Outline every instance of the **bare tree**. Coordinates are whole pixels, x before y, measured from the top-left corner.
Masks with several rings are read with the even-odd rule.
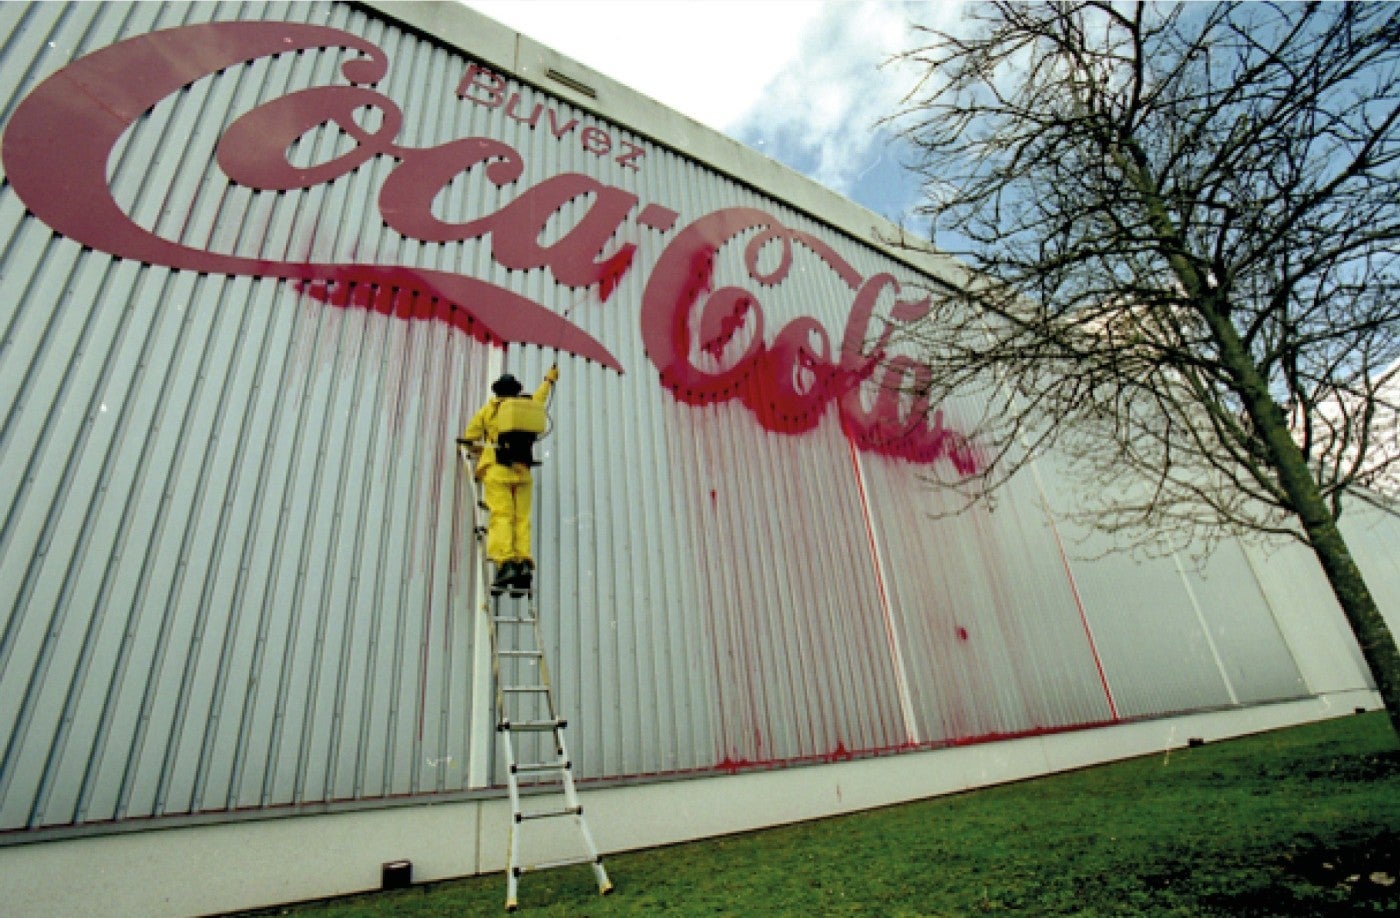
[[[1179,546],[1229,532],[1289,533],[1313,549],[1357,638],[1400,733],[1400,654],[1336,524],[1348,495],[1394,491],[1400,393],[1400,173],[1400,6],[1385,4],[1148,5],[1105,2],[1037,4],[998,2],[969,5],[975,26],[958,35],[920,28],[920,47],[902,56],[925,75],[891,121],[914,146],[938,243],[973,268],[967,292],[946,296],[924,322],[904,329],[929,369],[918,382],[920,405],[955,399],[984,405],[971,434],[988,458],[975,493],[988,496],[1029,458],[1053,449],[1102,495],[1092,520],[1099,528]]]

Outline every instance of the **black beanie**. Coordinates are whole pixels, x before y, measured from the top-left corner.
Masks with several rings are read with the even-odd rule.
[[[491,388],[493,393],[498,396],[507,397],[519,395],[523,388],[520,382],[512,374],[505,374],[493,383]]]

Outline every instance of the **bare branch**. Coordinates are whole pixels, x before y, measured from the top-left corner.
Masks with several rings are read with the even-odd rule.
[[[1349,493],[1400,493],[1400,6],[1383,4],[1142,4],[1098,0],[1040,4],[1001,1],[971,6],[976,31],[959,35],[930,31],[905,59],[925,66],[924,76],[889,121],[918,152],[916,170],[932,193],[925,207],[939,247],[966,260],[974,270],[966,293],[948,295],[920,327],[901,329],[900,341],[927,370],[918,380],[920,405],[974,405],[971,435],[988,462],[976,477],[940,484],[984,500],[1037,458],[1069,465],[1086,524],[1149,549],[1201,548],[1223,533],[1289,534],[1313,547],[1359,637],[1400,732],[1400,656],[1335,526]]]

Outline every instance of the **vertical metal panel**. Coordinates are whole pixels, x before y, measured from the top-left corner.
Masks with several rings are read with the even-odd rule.
[[[1378,505],[1354,497],[1347,504],[1340,522],[1340,528],[1375,600],[1381,609],[1392,633],[1400,633],[1400,553],[1395,549],[1400,540],[1400,508],[1391,503]]]
[[[958,740],[990,735],[1023,733],[1112,720],[1113,712],[1091,640],[1030,475],[1012,483],[994,512],[980,506],[962,515],[950,516],[961,498],[931,490],[906,464],[880,463],[883,480],[871,484],[872,515],[878,521],[891,587],[906,635],[906,663],[922,700],[921,735],[927,740]]]
[[[1257,575],[1240,545],[1234,541],[1222,541],[1202,564],[1182,564],[1192,592],[1201,606],[1203,616],[1225,668],[1225,674],[1239,703],[1253,703],[1301,697],[1307,694],[1307,687],[1284,638],[1258,585]]]
[[[5,276],[25,291],[5,315],[5,469],[5,520],[6,617],[0,659],[6,743],[0,782],[4,828],[458,789],[464,785],[470,630],[456,617],[469,607],[473,568],[462,560],[468,495],[449,447],[484,383],[484,346],[419,322],[319,305],[272,281],[197,275],[111,259],[48,233],[5,192]],[[113,191],[140,223],[190,245],[273,259],[372,252],[383,227],[366,202],[374,170],[297,199],[230,191],[212,167],[213,145],[230,119],[263,100],[334,75],[338,54],[328,52],[262,61],[204,81],[158,105],[122,142],[114,158]],[[111,5],[33,9],[15,36],[35,34],[74,54],[135,34],[199,19],[303,17],[344,27],[364,17],[342,6]],[[333,155],[341,141],[324,131],[298,142],[309,159]],[[12,90],[7,110],[39,79],[66,61],[55,59]]]
[[[1114,696],[1123,715],[1137,716],[1208,707],[1300,697],[1309,691],[1290,644],[1279,627],[1276,602],[1262,587],[1269,576],[1237,540],[1222,538],[1207,558],[1135,557],[1102,535],[1087,534],[1067,520],[1060,525],[1066,536],[1072,567]],[[1075,490],[1050,464],[1042,464],[1059,514],[1067,516]],[[1315,607],[1313,615],[1324,616],[1326,612]]]
[[[1069,513],[1076,489],[1051,462],[1040,464],[1051,509],[1056,516],[1069,564],[1119,716],[1134,717],[1234,704],[1214,647],[1175,558],[1134,555],[1107,536],[1083,529]]]
[[[511,80],[515,104],[478,105],[453,93],[469,62],[461,55],[342,3],[206,4],[0,4],[0,102],[7,117],[38,82],[76,57],[136,34],[197,22],[251,18],[329,24],[376,43],[392,64],[379,90],[404,112],[400,148],[485,136],[510,145],[525,164],[520,181],[499,187],[474,169],[455,177],[433,205],[440,220],[461,223],[492,213],[559,172],[578,172],[677,212],[674,230],[651,230],[629,217],[601,254],[635,245],[633,265],[609,295],[559,284],[546,268],[510,272],[494,260],[492,237],[428,244],[392,232],[377,209],[378,192],[400,159],[384,154],[332,182],[285,194],[249,190],[223,177],[213,153],[228,124],[267,100],[336,81],[346,53],[332,49],[269,57],[207,77],[154,106],[116,146],[109,177],[114,196],[140,225],[193,248],[272,261],[415,266],[483,278],[564,315],[615,353],[626,373],[528,346],[499,351],[434,320],[420,293],[396,287],[371,309],[328,304],[292,282],[179,271],[113,258],[57,235],[27,213],[8,183],[0,188],[0,335],[0,737],[0,830],[462,791],[492,734],[481,729],[490,699],[472,694],[478,562],[471,532],[474,492],[451,447],[502,365],[532,386],[556,358],[563,369],[536,479],[536,542],[545,639],[578,773],[585,778],[657,775],[830,760],[906,747],[1057,729],[1230,702],[1224,671],[1243,701],[1284,697],[1300,678],[1255,586],[1229,615],[1245,566],[1232,553],[1193,580],[1163,564],[1065,561],[1055,507],[1029,477],[994,512],[935,519],[947,506],[915,466],[854,450],[832,406],[803,434],[768,432],[740,402],[685,406],[661,385],[637,329],[645,281],[680,227],[723,208],[756,208],[823,241],[861,277],[914,272],[782,204],[565,102]],[[782,284],[755,283],[742,261],[751,230],[720,250],[713,282],[745,286],[762,306],[766,337],[797,317],[812,317],[839,348],[854,293],[823,256],[797,245]],[[307,166],[340,156],[354,144],[328,123],[294,142],[288,159]],[[579,141],[585,125],[645,150],[645,168],[633,170]],[[543,245],[562,238],[591,205],[578,198],[546,224]],[[756,330],[750,315],[718,360],[735,360]],[[772,399],[773,381],[754,378],[747,394]]]
[[[1112,565],[1071,563],[1119,712],[1124,716],[1140,716],[1230,705],[1234,703],[1205,631],[1197,617],[1173,557],[1132,559]],[[1081,542],[1091,551],[1102,552],[1110,546],[1092,534]]]
[[[1299,542],[1290,539],[1258,544],[1246,544],[1242,547],[1252,569],[1258,572],[1258,581],[1273,618],[1286,638],[1305,684],[1312,694],[1373,688],[1374,684],[1354,635],[1351,631],[1313,552]]]

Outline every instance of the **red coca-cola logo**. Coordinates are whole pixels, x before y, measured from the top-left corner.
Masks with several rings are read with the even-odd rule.
[[[912,322],[924,317],[931,307],[928,294],[900,300],[901,287],[892,275],[880,273],[864,279],[835,250],[811,234],[787,228],[763,210],[736,208],[711,213],[686,227],[663,253],[651,275],[643,297],[641,324],[647,353],[678,400],[694,405],[739,399],[767,430],[798,434],[813,429],[835,401],[843,432],[861,449],[925,464],[946,457],[964,475],[977,471],[977,454],[962,436],[944,426],[944,415],[919,394],[928,369],[911,358],[887,353],[895,327],[889,322],[877,327],[874,314],[878,296],[888,292],[896,297],[888,316],[894,322]],[[793,246],[801,245],[817,256],[855,292],[839,352],[834,349],[825,328],[811,317],[795,317],[768,339],[764,327],[765,317],[756,293],[745,287],[716,285],[715,258],[726,242],[750,233],[743,256],[748,278],[761,287],[774,287],[786,280],[793,263]],[[760,252],[769,245],[778,249],[776,268],[760,269]],[[860,387],[871,380],[874,396],[868,406]],[[747,340],[732,354],[739,329],[747,329]]]
[[[497,210],[454,224],[434,215],[432,203],[457,175],[475,172],[500,189],[520,183],[526,166],[518,150],[495,138],[466,137],[423,149],[397,144],[404,114],[391,99],[369,88],[387,75],[389,59],[378,46],[338,29],[286,22],[225,22],[182,27],[134,37],[80,58],[42,82],[14,110],[0,150],[10,185],[34,215],[59,233],[113,256],[203,273],[283,278],[329,304],[376,309],[405,319],[438,321],[486,341],[530,343],[573,353],[622,372],[622,366],[604,346],[559,314],[509,289],[472,276],[401,265],[307,263],[249,258],[194,248],[158,236],[135,223],[116,202],[107,181],[106,165],[120,137],[162,99],[220,70],[263,57],[305,49],[342,48],[361,54],[339,68],[349,85],[307,87],[262,104],[234,120],[217,143],[217,164],[231,181],[258,190],[293,191],[332,182],[379,156],[396,160],[376,199],[383,223],[404,236],[429,242],[489,240],[491,258],[510,270],[547,269],[558,282],[609,299],[633,265],[636,243],[621,241],[630,222],[657,233],[671,233],[678,214],[655,202],[641,208],[634,193],[580,173],[561,172],[522,189]],[[859,448],[920,463],[947,457],[964,474],[977,469],[976,453],[925,402],[900,397],[897,390],[916,388],[925,370],[914,360],[885,353],[891,328],[874,329],[875,299],[902,289],[890,274],[863,278],[827,244],[758,210],[739,208],[707,214],[685,227],[665,249],[646,284],[640,319],[643,341],[667,388],[688,405],[739,399],[768,430],[794,434],[811,430],[834,402],[843,430]],[[818,256],[854,292],[850,317],[838,352],[818,321],[794,318],[768,339],[756,295],[741,287],[716,285],[715,255],[729,241],[754,232],[745,260],[749,278],[764,287],[783,282],[798,244]],[[548,130],[559,141],[574,136],[584,151],[639,171],[645,149],[537,102],[528,113],[500,76],[473,63],[456,91],[466,103],[496,108],[532,130]],[[309,130],[332,123],[353,141],[352,148],[328,162],[299,167],[286,158],[289,147]],[[587,207],[554,242],[542,243],[547,225],[565,206],[583,199]],[[908,322],[927,313],[928,299],[896,299],[889,319]],[[782,252],[776,270],[760,271],[757,252],[770,244]],[[880,383],[869,405],[859,391],[866,380]],[[735,356],[730,342],[746,342]],[[378,118],[356,119],[368,109]]]
[[[529,342],[570,352],[621,371],[621,365],[601,344],[553,312],[512,291],[470,276],[413,267],[304,263],[245,258],[188,247],[160,237],[137,225],[114,200],[105,175],[108,158],[122,134],[162,99],[205,76],[265,56],[311,48],[347,48],[363,54],[340,69],[352,86],[312,87],[269,102],[238,118],[219,143],[218,162],[232,180],[264,191],[306,188],[331,181],[381,154],[400,160],[379,193],[379,208],[386,223],[403,234],[431,242],[491,235],[494,259],[512,269],[548,266],[560,282],[610,292],[630,265],[634,250],[630,243],[601,261],[597,256],[637,197],[582,175],[563,173],[526,191],[499,212],[456,226],[434,219],[429,206],[445,181],[463,170],[482,167],[491,182],[504,186],[519,178],[523,165],[513,148],[484,138],[469,138],[422,150],[394,144],[403,114],[389,98],[365,88],[387,74],[388,58],[376,45],[337,29],[284,22],[229,22],[189,26],[142,35],[99,50],[66,66],[35,88],[16,109],[4,134],[3,159],[9,182],[33,214],[55,230],[93,249],[153,264],[200,272],[282,278],[301,283],[309,292],[336,304],[369,306],[409,317],[441,321],[484,340]],[[355,149],[328,163],[302,169],[286,161],[288,144],[310,128],[329,121],[357,141]],[[590,210],[565,237],[546,247],[537,241],[544,224],[564,203],[583,195],[594,196]],[[363,130],[351,113],[364,106],[379,110],[383,119],[378,131]]]

